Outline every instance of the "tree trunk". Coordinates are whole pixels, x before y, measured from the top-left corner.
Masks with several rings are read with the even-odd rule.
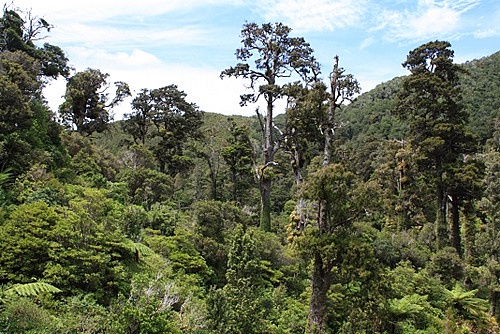
[[[317,334],[325,333],[327,328],[326,313],[327,297],[327,293],[330,286],[330,271],[325,269],[319,250],[315,255],[313,266],[314,264],[312,279],[312,292],[310,302],[310,307],[308,323],[308,333]]]
[[[446,192],[442,184],[438,184],[436,191],[437,200],[436,227],[436,245],[438,250],[444,248],[448,243],[448,230],[446,212],[447,200],[446,196]]]
[[[491,306],[490,311],[490,315],[496,318],[497,321],[500,321],[500,292],[496,291],[494,288],[490,290],[490,302]]]
[[[452,212],[451,210],[452,218],[451,238],[452,246],[454,247],[461,258],[463,254],[461,244],[461,240],[459,210],[459,205],[458,200],[456,196],[453,196],[452,199]]]
[[[261,201],[261,213],[260,226],[263,231],[271,231],[271,178],[265,175],[265,169],[274,164],[274,157],[275,151],[272,127],[273,123],[273,96],[270,92],[266,99],[267,101],[267,109],[265,121],[263,125],[263,158],[264,162],[259,174]]]
[[[261,203],[261,211],[260,228],[265,231],[271,231],[271,201],[270,197],[271,187],[271,182],[270,178],[265,177],[265,175],[260,176],[262,179],[260,183]]]
[[[306,204],[305,200],[300,196],[297,201],[296,206],[294,220],[296,224],[296,229],[302,232],[305,227],[306,223],[305,210]],[[295,186],[299,189],[303,181],[300,164],[300,158],[298,150],[294,147],[291,154],[293,159],[292,164],[292,168],[294,176]]]

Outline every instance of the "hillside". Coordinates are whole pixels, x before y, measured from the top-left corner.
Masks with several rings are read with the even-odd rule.
[[[401,87],[402,76],[377,85],[374,89],[362,94],[339,115],[339,121],[346,124],[343,134],[354,141],[364,141],[374,139],[401,139],[406,126],[398,121],[390,112],[396,103],[395,96]],[[460,84],[463,91],[463,104],[466,110],[470,115],[468,126],[471,131],[476,134],[483,144],[494,132],[495,121],[500,115],[498,100],[500,93],[500,51],[492,55],[477,60],[473,60],[461,65],[465,72],[461,74]]]

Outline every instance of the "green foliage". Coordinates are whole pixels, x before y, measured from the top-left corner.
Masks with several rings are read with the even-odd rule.
[[[227,284],[221,289],[212,291],[208,299],[210,329],[215,332],[226,333],[262,333],[266,327],[265,317],[268,300],[264,292],[269,283],[266,279],[269,264],[260,257],[254,230],[244,231],[242,227],[238,226],[233,233],[228,256],[228,268],[226,274]]]
[[[195,227],[196,235],[195,244],[197,249],[206,261],[208,266],[214,270],[215,276],[211,283],[221,287],[225,282],[225,277],[227,265],[230,238],[236,226],[241,225],[248,226],[248,219],[239,208],[230,203],[215,201],[200,201],[193,205],[193,218],[196,224]]]
[[[149,235],[144,238],[144,243],[154,251],[164,257],[170,264],[174,270],[190,275],[200,284],[208,281],[212,274],[212,270],[207,265],[205,260],[196,249],[195,246],[191,240],[194,239],[194,235],[189,231],[183,228],[177,228],[174,235],[170,236],[154,235]]]
[[[156,89],[143,89],[132,102],[132,106],[136,110],[135,114],[127,115],[125,122],[125,130],[133,136],[135,140],[145,143],[149,127],[154,124],[156,130],[153,136],[159,139],[152,148],[159,165],[159,170],[173,177],[178,173],[187,171],[192,165],[192,159],[184,154],[185,147],[188,139],[199,140],[201,121],[202,113],[194,103],[186,102],[186,93],[180,91],[176,85],[170,85]]]
[[[3,16],[0,20],[0,33],[2,36],[2,41],[0,44],[0,53],[20,51],[25,53],[36,60],[41,65],[37,74],[42,77],[51,78],[56,78],[60,75],[65,77],[69,75],[70,69],[68,65],[68,61],[62,49],[48,43],[44,43],[43,47],[37,47],[34,43],[44,31],[49,32],[53,26],[44,19],[36,16],[32,16],[31,11],[24,12],[12,5],[5,5],[3,9]]]
[[[76,131],[83,135],[90,135],[95,132],[101,132],[106,129],[110,120],[110,113],[108,109],[113,107],[124,100],[126,97],[131,95],[128,85],[122,82],[116,82],[116,91],[114,99],[108,102],[108,94],[105,92],[107,88],[107,79],[109,75],[104,73],[97,69],[89,69],[82,72],[78,72],[69,79],[66,87],[65,102],[60,106],[59,111],[64,124],[69,127],[74,127]]]
[[[111,317],[109,310],[103,306],[97,303],[91,294],[84,295],[78,295],[56,302],[53,308],[57,316],[57,321],[54,321],[56,329],[55,328],[54,333],[62,333],[66,334],[75,333],[111,333],[112,324]]]
[[[470,197],[475,192],[471,190],[468,196],[456,188],[467,185],[463,181],[461,172],[468,167],[464,165],[464,155],[474,152],[476,147],[473,136],[464,128],[468,118],[461,103],[461,93],[459,85],[459,75],[461,68],[453,62],[454,53],[449,42],[436,41],[424,44],[410,52],[404,65],[412,73],[402,81],[403,88],[398,95],[398,101],[393,112],[402,120],[408,120],[409,128],[410,145],[419,154],[417,162],[418,171],[428,183],[432,184],[435,190],[436,230],[436,241],[439,248],[444,247],[447,243],[448,228],[446,210],[447,205],[450,201],[453,207],[452,227],[450,231],[453,246],[461,254],[461,240],[459,222],[459,208],[463,204],[460,196]]]
[[[254,153],[249,137],[248,130],[245,126],[238,126],[233,119],[229,119],[230,125],[230,130],[232,138],[229,139],[229,146],[222,147],[221,154],[229,169],[229,184],[230,194],[229,199],[233,201],[238,202],[241,206],[245,203],[254,182],[252,166]]]
[[[133,204],[140,205],[149,209],[156,203],[160,203],[168,201],[173,195],[174,180],[170,176],[151,169],[141,168],[136,169],[130,169],[122,170],[117,176],[117,180],[128,183],[129,195]]]
[[[146,275],[136,275],[133,279],[131,292],[128,298],[121,297],[113,307],[113,312],[116,318],[113,323],[111,333],[145,334],[148,333],[181,333],[173,321],[173,316],[172,307],[180,300],[175,290],[175,283],[167,280],[160,275],[153,278]]]
[[[46,334],[55,333],[56,329],[54,318],[48,311],[40,306],[34,301],[26,297],[17,297],[11,301],[1,310],[0,317],[0,333],[19,334],[29,333]]]
[[[41,282],[36,282],[34,283],[16,284],[6,289],[4,293],[7,295],[11,295],[16,293],[21,296],[35,296],[43,292],[54,293],[62,292],[61,290],[47,283]]]
[[[462,65],[465,71],[460,77],[464,107],[465,111],[470,115],[470,121],[467,125],[470,130],[477,135],[481,143],[485,143],[487,139],[492,138],[495,130],[495,123],[500,115],[497,101],[500,90],[499,78],[500,68],[500,51],[489,56],[477,60],[469,61]]]
[[[53,167],[60,167],[64,161],[64,153],[60,140],[60,127],[54,122],[52,113],[42,103],[39,89],[42,84],[37,76],[38,70],[36,61],[21,51],[12,52],[6,51],[0,53],[0,157],[2,162],[0,169],[10,168],[16,176],[28,169],[31,164],[44,163]]]

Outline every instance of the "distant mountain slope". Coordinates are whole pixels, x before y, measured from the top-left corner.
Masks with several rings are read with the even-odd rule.
[[[470,128],[484,141],[491,137],[494,130],[494,122],[499,119],[500,115],[500,51],[492,55],[487,57],[465,63],[463,66],[467,73],[462,79],[462,84],[465,109],[470,113]]]
[[[355,101],[345,108],[343,112],[338,115],[338,119],[342,125],[342,134],[350,139],[363,142],[369,140],[391,138],[399,139],[403,137],[405,125],[400,122],[389,111],[394,107],[396,94],[401,88],[402,77],[396,77],[359,96]],[[466,72],[461,76],[461,84],[463,91],[463,99],[464,107],[470,113],[469,127],[479,138],[483,143],[492,135],[495,119],[499,119],[500,99],[500,51],[490,56],[467,62],[462,65]]]

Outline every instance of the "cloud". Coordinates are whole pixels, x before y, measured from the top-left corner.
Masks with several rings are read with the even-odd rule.
[[[70,48],[69,52],[73,54],[78,65],[76,71],[82,71],[89,67],[95,68],[111,75],[107,82],[123,81],[129,84],[134,96],[144,88],[152,89],[175,84],[187,94],[187,100],[196,104],[204,111],[229,115],[239,114],[248,116],[254,114],[255,106],[251,106],[243,108],[239,106],[239,96],[246,92],[243,81],[235,79],[220,79],[220,70],[203,67],[165,64],[159,58],[145,51],[135,50],[129,53],[108,53],[101,50],[80,48]],[[44,90],[44,94],[47,99],[52,110],[56,111],[63,101],[62,97],[65,92],[65,80],[58,80],[53,82]],[[114,109],[115,119],[121,119],[125,113],[131,113],[130,103],[132,99],[129,99]]]
[[[301,32],[308,31],[318,31],[333,30],[357,25],[363,17],[366,7],[365,5],[366,1],[343,0],[259,0],[255,2],[258,11],[266,21],[277,21],[285,23],[294,29]]]
[[[473,36],[476,38],[480,39],[498,36],[500,36],[500,32],[492,28],[484,30],[478,30],[473,33]]]
[[[202,29],[191,26],[185,26],[172,29],[160,26],[152,28],[144,26],[127,27],[123,28],[115,26],[99,25],[91,25],[79,23],[71,23],[54,30],[51,34],[51,40],[56,40],[57,43],[74,45],[105,46],[108,48],[114,46],[131,46],[135,47],[142,46],[153,46],[180,45],[202,45],[207,43],[207,34],[209,33],[206,29]]]
[[[382,31],[385,40],[389,42],[395,42],[403,40],[415,41],[439,37],[444,38],[455,35],[462,29],[462,15],[479,4],[480,0],[445,0],[441,1],[433,0],[420,0],[415,8],[405,8],[397,10],[387,9],[382,9],[374,27],[369,30],[372,32]]]
[[[69,22],[72,21],[89,22],[109,19],[111,18],[131,16],[136,18],[161,15],[167,13],[183,11],[188,11],[198,7],[202,7],[208,5],[238,5],[241,1],[235,0],[167,0],[144,0],[140,1],[132,0],[109,1],[96,0],[74,1],[46,0],[42,1],[24,0],[15,0],[15,6],[24,9],[32,9],[35,14],[43,17],[50,14],[50,23],[52,20]]]
[[[364,49],[376,43],[376,39],[373,37],[369,37],[365,39],[361,42],[360,49]]]

